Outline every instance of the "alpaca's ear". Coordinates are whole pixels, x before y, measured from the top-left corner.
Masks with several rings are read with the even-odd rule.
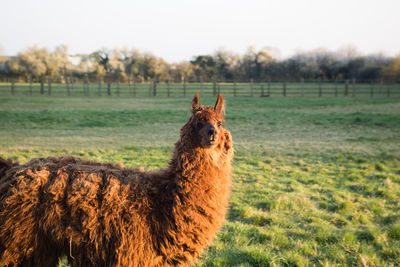
[[[193,99],[191,105],[191,109],[192,113],[195,113],[199,108],[200,110],[200,107],[199,96],[197,92]]]
[[[224,101],[221,93],[219,93],[218,96],[217,101],[214,108],[217,113],[222,114],[224,110]]]

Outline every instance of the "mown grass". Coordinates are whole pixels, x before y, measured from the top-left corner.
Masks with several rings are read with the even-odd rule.
[[[396,266],[400,264],[400,99],[309,99],[227,98],[226,116],[227,120],[225,127],[231,131],[235,142],[235,155],[231,204],[226,223],[214,243],[195,265],[204,266]],[[127,166],[155,169],[167,164],[173,144],[178,139],[179,129],[189,116],[190,99],[162,99],[44,98],[4,97],[0,99],[0,156],[25,162],[32,157],[69,154],[99,161],[123,162]],[[214,104],[215,98],[200,99],[205,104]]]

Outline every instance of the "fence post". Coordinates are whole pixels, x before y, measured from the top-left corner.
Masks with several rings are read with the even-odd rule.
[[[153,84],[153,96],[155,97],[157,94],[157,79],[158,78],[154,79]]]
[[[101,90],[102,92],[102,81],[101,77],[98,77],[98,95],[100,98],[102,94]]]
[[[238,96],[237,95],[237,85],[236,81],[234,81],[234,85],[233,90],[234,88],[233,93],[234,97]]]
[[[15,79],[13,78],[11,78],[11,95],[14,95],[15,91]]]
[[[254,84],[254,80],[252,78],[250,81],[251,84],[249,85],[251,85],[250,90],[251,90],[250,95],[252,98],[254,94],[254,87],[253,89]]]
[[[264,97],[265,95],[264,89],[264,85],[262,82],[261,87],[261,96]]]
[[[119,88],[120,83],[120,79],[118,76],[117,81],[117,96],[121,95],[120,94],[120,86]]]
[[[183,80],[183,97],[186,97],[186,77],[184,77]]]
[[[203,86],[203,80],[204,79],[200,78],[200,96],[203,96],[203,89],[204,91]]]
[[[301,78],[301,97],[304,97],[304,78]]]
[[[87,74],[86,73],[84,81],[85,89],[85,95],[88,96],[89,96],[89,79]]]
[[[356,96],[356,92],[355,83],[356,81],[354,77],[352,80],[352,97],[355,97]]]
[[[320,77],[318,84],[318,96],[321,97],[322,97],[322,82]]]
[[[51,82],[51,77],[48,77],[48,95],[51,96],[51,86],[52,80]]]
[[[337,97],[338,95],[338,82],[336,77],[335,80],[335,87],[334,96]]]
[[[374,90],[373,87],[373,82],[371,79],[370,84],[370,97],[373,98],[374,91],[373,93]]]
[[[131,97],[132,95],[131,87],[130,80],[130,75],[128,75],[128,93]]]
[[[283,84],[283,96],[286,97],[286,81],[284,81]]]
[[[32,95],[32,87],[33,79],[31,75],[30,78],[29,91],[29,95]]]
[[[167,98],[171,97],[170,96],[170,80],[168,80],[166,81],[167,85]]]
[[[67,96],[70,96],[70,90],[68,76],[65,76],[64,78],[66,86],[67,86]]]
[[[82,90],[83,96],[86,96],[86,81],[84,76],[82,83]]]
[[[213,96],[217,95],[216,94],[216,80],[217,79],[213,78]]]
[[[390,82],[388,79],[387,84],[387,97],[390,98]]]
[[[271,90],[270,86],[270,82],[271,82],[269,78],[268,81],[268,86],[267,84],[268,88],[267,90],[268,92],[268,96],[271,97],[271,92],[270,88]]]
[[[107,78],[107,95],[110,96],[111,96],[111,80],[110,73]]]
[[[73,97],[74,93],[74,80],[72,76],[70,76],[71,91],[71,94]]]
[[[149,84],[149,97],[151,97],[152,93],[152,88],[153,84],[152,86],[153,80],[154,79],[150,79]]]
[[[345,90],[344,95],[347,96],[348,96],[348,80],[346,80],[345,83]]]
[[[133,90],[132,88],[133,92],[133,97],[136,97],[136,88],[137,78],[135,77],[133,77]]]
[[[40,77],[40,94],[43,95],[44,93],[44,77],[43,73]]]

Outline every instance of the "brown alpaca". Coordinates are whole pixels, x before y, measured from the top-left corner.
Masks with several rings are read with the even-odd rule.
[[[56,266],[59,256],[66,255],[72,266],[166,266],[189,265],[211,241],[221,226],[227,210],[230,187],[231,160],[233,155],[232,140],[230,133],[222,127],[224,102],[220,94],[214,107],[199,105],[199,97],[196,93],[191,105],[192,116],[180,131],[180,139],[175,145],[173,155],[167,168],[152,172],[126,168],[119,165],[98,163],[71,157],[61,157],[35,158],[22,166],[0,158],[0,266]]]

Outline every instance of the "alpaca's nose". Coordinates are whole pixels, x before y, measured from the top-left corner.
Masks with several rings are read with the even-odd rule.
[[[215,135],[215,131],[216,132],[214,127],[213,127],[209,129],[208,134],[211,135]]]

